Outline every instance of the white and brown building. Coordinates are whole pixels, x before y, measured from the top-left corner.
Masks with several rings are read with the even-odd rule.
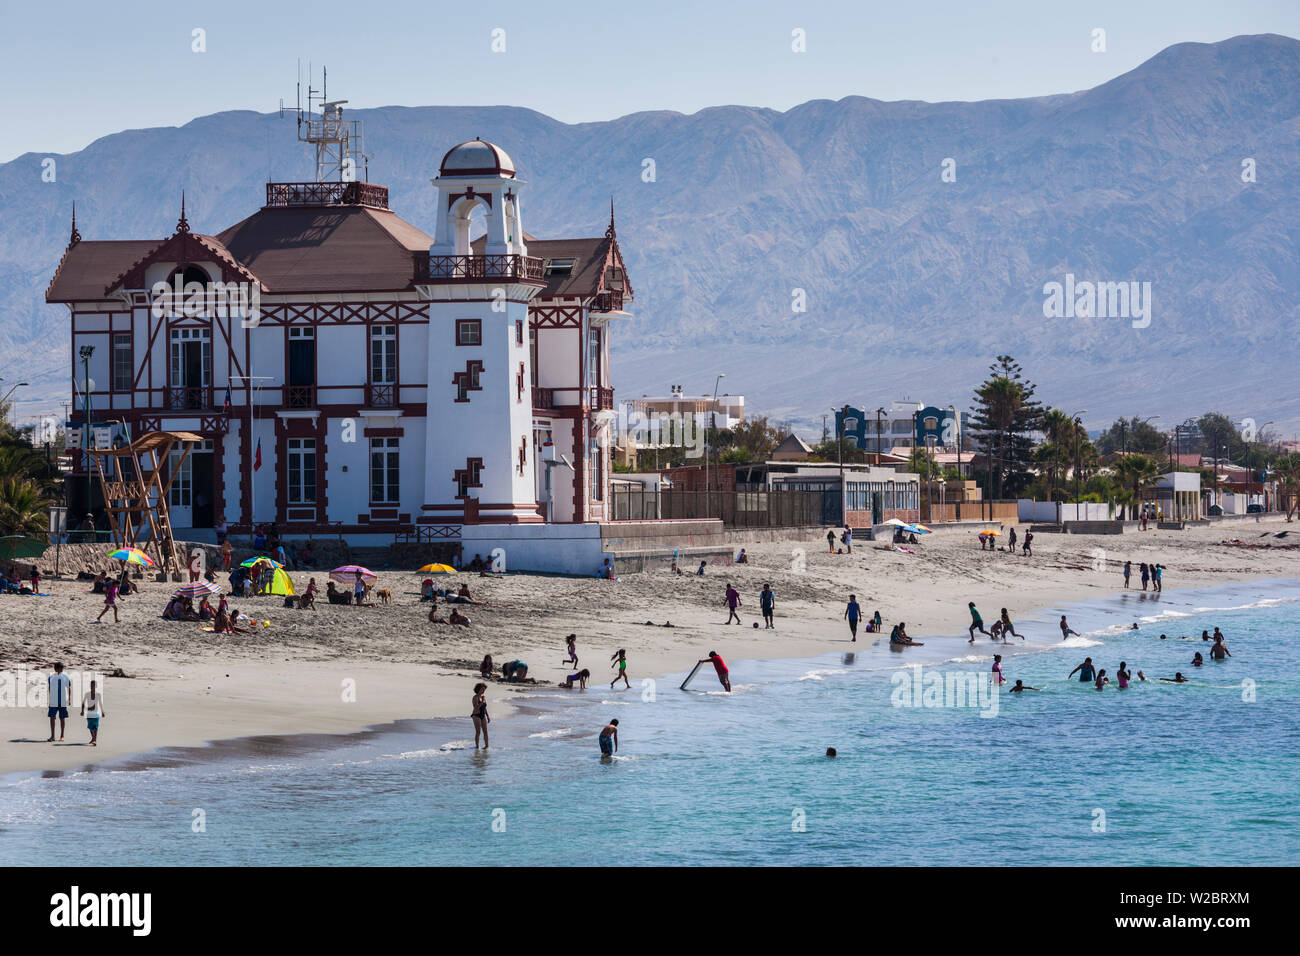
[[[85,423],[88,399],[92,424],[114,423],[134,437],[156,429],[195,432],[204,440],[179,467],[169,495],[173,528],[196,539],[223,514],[232,526],[271,521],[290,534],[342,532],[353,542],[381,544],[399,535],[457,538],[463,528],[487,525],[579,524],[606,520],[613,393],[609,375],[610,327],[632,297],[612,218],[602,237],[542,240],[525,233],[519,199],[524,186],[509,155],[491,143],[473,140],[448,150],[434,179],[439,213],[431,236],[389,209],[387,188],[360,182],[268,183],[264,205],[247,218],[211,236],[192,232],[183,212],[172,235],[144,240],[82,240],[75,227],[46,297],[70,312],[74,428]],[[235,316],[211,304],[223,287],[239,288],[252,313]],[[206,300],[173,299],[160,309],[166,288],[205,289]],[[95,505],[90,482],[82,482],[73,512]],[[486,222],[486,234],[471,242],[471,214]]]

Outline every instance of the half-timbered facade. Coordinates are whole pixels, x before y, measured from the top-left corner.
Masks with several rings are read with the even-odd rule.
[[[274,521],[287,533],[338,531],[378,543],[399,534],[454,537],[463,525],[606,521],[613,399],[609,373],[609,328],[632,296],[612,222],[600,238],[537,240],[523,230],[519,195],[524,185],[504,150],[476,139],[448,151],[434,180],[439,210],[433,237],[388,210],[387,188],[360,182],[269,183],[261,210],[214,236],[192,232],[183,211],[173,235],[155,240],[87,241],[75,229],[46,296],[70,309],[74,429],[87,422],[135,435],[154,430],[188,431],[203,436],[170,485],[172,525],[181,530],[211,528],[223,515],[231,525]],[[488,232],[471,242],[470,221],[480,209]]]

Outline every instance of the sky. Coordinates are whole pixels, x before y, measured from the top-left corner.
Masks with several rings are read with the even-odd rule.
[[[808,100],[859,95],[885,100],[973,100],[1043,95],[1091,88],[1135,67],[1174,42],[1215,42],[1238,34],[1277,33],[1300,38],[1299,0],[1102,0],[1086,3],[1038,0],[890,2],[830,0],[800,2],[693,0],[449,3],[442,0],[368,0],[364,4],[326,0],[300,4],[241,0],[205,5],[146,0],[6,4],[0,47],[0,83],[10,117],[0,127],[0,163],[29,152],[54,155],[78,150],[104,135],[125,129],[182,125],[195,117],[237,108],[268,112],[294,100],[298,69],[329,67],[330,93],[356,109],[392,105],[507,105],[529,107],[568,123],[607,120],[638,111],[666,109],[689,113],[711,106],[735,104],[787,109]],[[1094,51],[1096,30],[1104,30],[1105,51]]]

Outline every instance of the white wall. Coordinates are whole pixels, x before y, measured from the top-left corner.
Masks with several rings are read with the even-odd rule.
[[[464,560],[467,564],[476,553],[487,559],[491,558],[493,549],[500,548],[506,571],[533,571],[591,576],[601,567],[604,557],[599,524],[534,524],[530,525],[463,525],[461,537]]]

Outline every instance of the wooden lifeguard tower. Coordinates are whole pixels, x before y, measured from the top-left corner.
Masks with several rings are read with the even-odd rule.
[[[196,444],[203,441],[202,436],[190,432],[154,431],[140,437],[131,443],[115,447],[87,450],[94,464],[115,544],[119,547],[135,547],[152,556],[160,573],[180,575],[182,568],[176,550],[168,513],[168,496],[174,477]],[[175,467],[165,470],[161,467],[177,447],[182,453]]]

